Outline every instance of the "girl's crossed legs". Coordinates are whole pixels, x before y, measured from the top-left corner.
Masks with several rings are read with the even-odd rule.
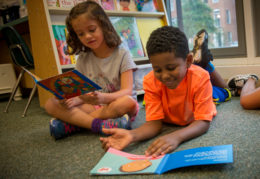
[[[47,112],[52,116],[61,120],[67,123],[83,128],[91,129],[94,132],[98,132],[102,133],[102,128],[112,128],[116,127],[121,128],[129,128],[130,120],[123,118],[124,121],[120,120],[113,119],[116,118],[121,117],[126,114],[131,117],[136,115],[138,111],[138,103],[130,96],[124,96],[119,98],[107,105],[103,105],[97,110],[94,105],[88,104],[83,104],[70,108],[68,108],[64,105],[56,98],[50,98],[46,103],[45,108]],[[65,130],[65,137],[67,133]],[[66,128],[64,126],[64,131]],[[56,138],[61,138],[60,136]],[[55,133],[54,136],[56,139]]]

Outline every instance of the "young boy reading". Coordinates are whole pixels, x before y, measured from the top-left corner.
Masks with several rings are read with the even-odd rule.
[[[192,64],[193,56],[189,53],[188,42],[184,33],[177,28],[168,26],[165,26],[153,31],[147,43],[147,53],[153,68],[151,72],[144,77],[143,85],[145,93],[146,122],[138,128],[132,130],[116,129],[103,129],[104,133],[111,136],[100,138],[103,148],[107,149],[111,147],[121,150],[131,143],[151,138],[159,134],[162,127],[162,123],[170,123],[180,125],[185,127],[181,129],[160,137],[151,144],[145,152],[147,156],[151,155],[155,157],[164,154],[169,153],[176,149],[182,142],[199,136],[205,133],[209,128],[211,120],[217,113],[215,105],[212,99],[212,86],[210,80],[209,73],[198,66]]]

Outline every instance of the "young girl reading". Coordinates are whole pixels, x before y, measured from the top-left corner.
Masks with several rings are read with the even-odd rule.
[[[119,128],[130,129],[130,122],[136,117],[138,110],[138,104],[136,101],[136,93],[133,88],[133,71],[137,68],[131,57],[130,53],[120,46],[121,42],[120,38],[113,27],[108,17],[100,5],[93,1],[87,1],[78,4],[72,8],[66,20],[66,24],[68,31],[67,43],[71,48],[70,54],[79,54],[76,65],[76,69],[95,82],[102,87],[102,92],[93,92],[76,97],[64,100],[59,100],[55,97],[48,100],[45,106],[46,111],[52,116],[56,118],[50,121],[50,133],[57,139],[67,136],[81,127],[89,129],[96,133],[102,132],[102,128]]]

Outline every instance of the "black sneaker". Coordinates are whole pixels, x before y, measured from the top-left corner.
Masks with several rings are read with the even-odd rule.
[[[203,29],[199,31],[194,38],[194,44],[192,52],[193,52],[193,63],[200,66],[205,69],[207,66],[209,62],[213,60],[213,57],[209,49],[208,48],[208,34],[206,30],[204,29]]]

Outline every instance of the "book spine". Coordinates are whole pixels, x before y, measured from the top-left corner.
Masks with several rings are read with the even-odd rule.
[[[166,165],[167,162],[169,157],[169,154],[166,154],[161,161],[154,173],[159,174],[160,174],[164,173],[164,169],[163,171],[165,165]]]

